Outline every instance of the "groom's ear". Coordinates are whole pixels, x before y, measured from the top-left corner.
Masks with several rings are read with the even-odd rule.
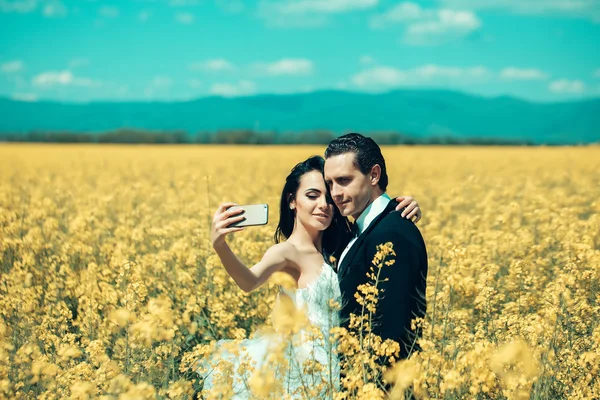
[[[378,183],[381,177],[381,168],[379,164],[375,164],[371,169],[369,176],[370,183],[373,187],[374,186],[378,185]]]

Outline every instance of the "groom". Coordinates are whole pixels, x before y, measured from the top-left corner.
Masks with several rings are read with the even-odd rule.
[[[401,349],[400,358],[404,359],[418,349],[416,342],[421,333],[411,330],[411,320],[417,317],[424,317],[426,309],[425,291],[428,264],[425,243],[415,224],[394,211],[398,203],[386,194],[388,180],[385,161],[377,144],[371,139],[356,133],[351,133],[332,140],[326,149],[324,175],[332,197],[343,216],[352,216],[355,220],[356,233],[341,254],[337,254],[338,262],[338,275],[343,303],[341,314],[342,321],[347,326],[351,314],[360,315],[362,307],[357,302],[354,296],[359,285],[369,282],[368,273],[379,244],[391,242],[396,255],[394,265],[382,267],[380,279],[386,281],[379,284],[380,293],[374,320],[372,332],[385,339],[391,339],[400,343]]]

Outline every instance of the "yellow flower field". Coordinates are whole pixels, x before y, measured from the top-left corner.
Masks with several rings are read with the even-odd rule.
[[[324,151],[324,147],[245,147],[53,145],[2,145],[0,152],[0,398],[83,399],[101,397],[105,399],[190,398],[200,394],[201,383],[194,369],[211,341],[223,338],[244,338],[269,321],[278,286],[273,282],[248,295],[237,288],[214,255],[209,241],[209,223],[218,204],[225,200],[241,204],[266,202],[271,206],[269,226],[249,228],[231,239],[232,248],[250,265],[273,243],[279,197],[286,175],[296,162]],[[422,351],[384,375],[397,386],[389,395],[400,399],[407,387],[420,399],[600,399],[600,146],[574,148],[384,147],[390,177],[389,194],[415,196],[425,213],[419,225],[429,252],[428,315],[423,323]],[[379,398],[385,395],[377,386],[358,379],[354,391],[337,393],[336,398]]]

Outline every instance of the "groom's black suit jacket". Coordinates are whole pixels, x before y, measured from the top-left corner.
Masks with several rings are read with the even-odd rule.
[[[350,314],[361,315],[362,306],[358,304],[354,296],[358,286],[369,281],[368,274],[373,258],[377,251],[377,245],[389,242],[393,242],[393,249],[396,254],[394,265],[382,267],[380,279],[390,279],[378,285],[380,292],[372,331],[384,339],[391,339],[399,342],[401,346],[401,358],[407,358],[410,353],[418,349],[415,343],[416,336],[420,336],[420,331],[411,331],[411,320],[417,317],[424,317],[426,310],[425,290],[428,265],[425,244],[420,232],[412,221],[403,218],[399,212],[393,211],[398,203],[393,199],[385,209],[356,240],[338,267],[338,276],[342,297],[342,308],[341,312],[342,326],[348,327]]]

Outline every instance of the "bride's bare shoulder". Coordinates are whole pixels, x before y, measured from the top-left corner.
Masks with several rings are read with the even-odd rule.
[[[270,247],[266,252],[269,253],[276,254],[284,258],[289,261],[296,262],[298,255],[298,251],[296,247],[293,243],[285,241],[287,242],[282,242],[274,245]]]

